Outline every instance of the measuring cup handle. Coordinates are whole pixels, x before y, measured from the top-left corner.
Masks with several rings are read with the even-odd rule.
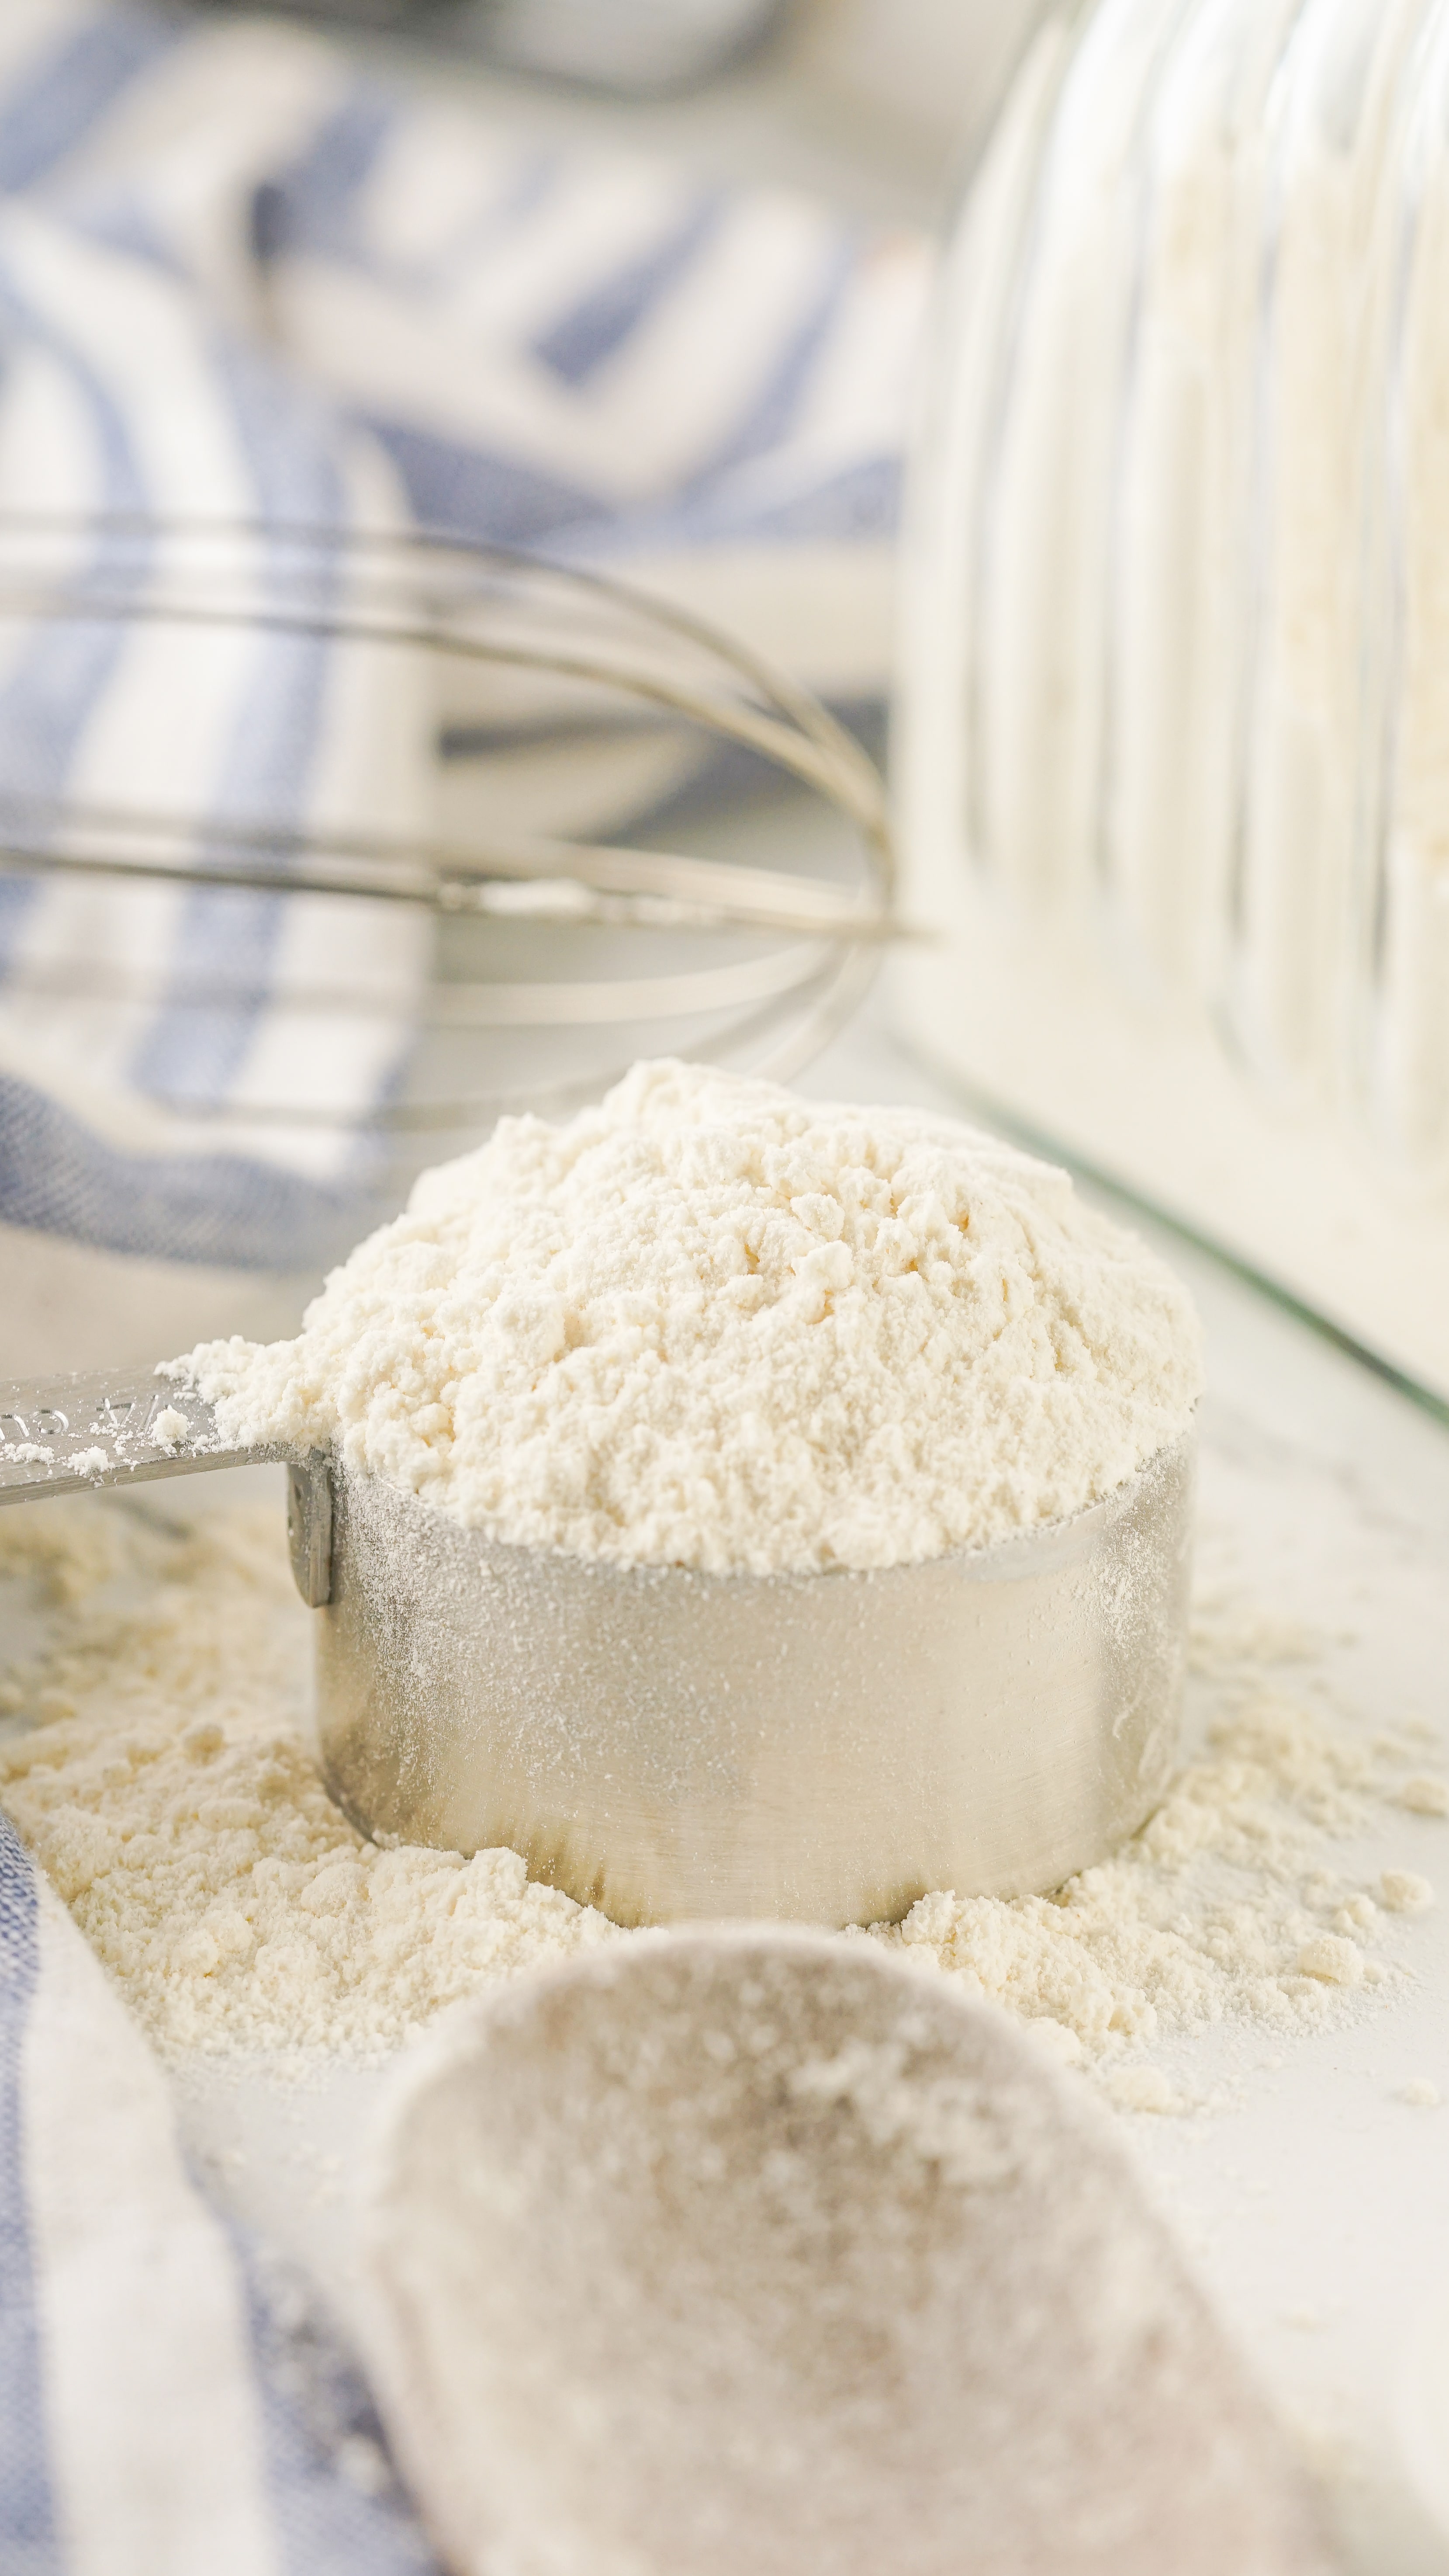
[[[150,1370],[80,1373],[35,1382],[0,1384],[0,1504],[260,1461],[276,1460],[288,1465],[288,1529],[294,1575],[302,1598],[312,1607],[324,1606],[331,1595],[331,1493],[327,1456],[279,1444],[238,1444],[219,1433],[213,1408],[194,1388]]]
[[[218,1434],[213,1409],[192,1389],[148,1371],[75,1374],[33,1382],[0,1385],[0,1503],[224,1466],[275,1453],[226,1442]]]

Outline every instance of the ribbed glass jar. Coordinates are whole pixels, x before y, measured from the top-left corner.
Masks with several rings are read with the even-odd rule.
[[[951,926],[949,948],[902,969],[911,1028],[981,1091],[1247,1257],[1442,1393],[1449,1382],[1449,0],[1100,0],[1049,11],[1025,57],[963,207],[948,258],[909,506],[896,761],[908,903]]]

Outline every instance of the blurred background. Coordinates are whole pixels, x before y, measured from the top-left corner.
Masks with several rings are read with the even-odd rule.
[[[931,225],[944,218],[950,190],[987,121],[1044,0],[785,0],[461,0],[318,0],[292,14],[336,31],[371,58],[426,87],[466,81],[477,98],[556,135],[604,130],[636,144],[701,153],[723,177],[776,179],[818,190],[836,205],[864,214]],[[209,0],[223,14],[233,0]]]
[[[0,45],[0,1266],[9,1371],[139,1360],[219,1331],[284,1332],[329,1263],[402,1198],[416,1169],[478,1142],[505,1108],[566,1109],[643,1053],[699,1052],[777,1076],[862,1080],[883,1032],[920,1079],[1195,1235],[1442,1410],[1449,1397],[1449,591],[1449,0],[479,0],[328,0],[261,13],[221,0],[7,0]]]

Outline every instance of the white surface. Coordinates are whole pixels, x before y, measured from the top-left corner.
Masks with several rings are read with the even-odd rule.
[[[237,1331],[261,1339],[294,1332],[315,1284],[311,1277],[279,1278],[276,1274],[149,1259],[113,1252],[41,1231],[0,1224],[0,1276],[4,1283],[3,1373],[20,1379],[67,1370],[147,1366],[159,1351],[179,1351],[204,1338]]]
[[[1351,2566],[1363,2576],[1449,2576],[1449,2543],[1414,2490],[1407,2448],[1430,2460],[1438,2400],[1415,2352],[1429,2353],[1449,2316],[1449,1822],[1403,1813],[1365,1843],[1334,1846],[1333,1861],[1370,1877],[1387,1865],[1419,1870],[1439,1886],[1442,1905],[1396,1943],[1413,1970],[1392,1998],[1368,1997],[1333,2031],[1279,2037],[1229,2027],[1152,2052],[1199,2108],[1183,2119],[1122,2115],[1145,2178],[1269,2392],[1304,2435],[1327,2481]],[[1203,1506],[1215,1560],[1235,1561],[1246,1593],[1322,1640],[1322,1658],[1293,1687],[1328,1690],[1371,1731],[1418,1713],[1443,1733],[1449,1723],[1449,1434],[1207,1260],[1163,1243],[1189,1276],[1207,1319],[1212,1383],[1204,1445]],[[185,2134],[227,2205],[278,2240],[344,2318],[355,2312],[353,2199],[365,2161],[367,2129],[386,2077],[343,2069],[305,2091],[274,2085],[262,2070],[194,2067],[177,2084]],[[816,1094],[946,1100],[867,1022],[836,1047],[809,1080]],[[1399,2090],[1415,2077],[1432,2080],[1446,2100],[1439,2108],[1410,2108]],[[1425,1746],[1425,1768],[1443,1767],[1444,1753]]]

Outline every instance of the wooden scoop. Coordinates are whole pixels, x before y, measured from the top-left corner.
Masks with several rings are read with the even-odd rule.
[[[726,1927],[639,1938],[460,2009],[404,2076],[387,2125],[366,2220],[376,2380],[395,2444],[450,2568],[466,2576],[1007,2576],[1320,2576],[1328,2561],[1305,2479],[1181,2263],[1103,2117],[997,2013],[867,1944],[793,1929]]]

